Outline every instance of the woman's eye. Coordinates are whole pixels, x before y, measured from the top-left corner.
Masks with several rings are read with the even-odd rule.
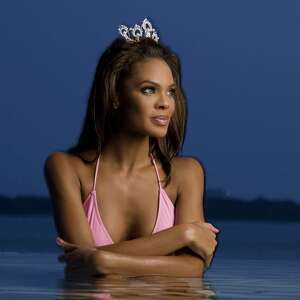
[[[146,87],[142,89],[142,92],[145,94],[152,94],[155,90],[155,88],[151,87]],[[172,97],[175,97],[176,95],[176,89],[172,89],[168,91],[170,92]]]
[[[142,89],[142,91],[143,93],[148,94],[150,93],[148,92],[145,93],[146,92],[144,91],[151,90],[153,91],[155,89],[152,87],[146,87]]]
[[[171,89],[170,91],[173,97],[177,96],[176,95],[176,90],[175,89]]]

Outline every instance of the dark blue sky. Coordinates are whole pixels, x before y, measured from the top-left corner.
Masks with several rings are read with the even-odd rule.
[[[300,201],[300,142],[299,138],[300,84],[300,1],[294,1],[143,1],[85,1],[0,1],[0,33],[1,37],[0,74],[1,83],[0,96],[1,101],[0,120],[1,146],[0,193],[13,196],[19,194],[47,194],[43,176],[43,163],[49,152],[68,147],[78,138],[86,107],[87,97],[98,59],[104,48],[118,35],[117,28],[119,24],[133,25],[148,17],[158,32],[161,40],[172,48],[182,58],[183,86],[188,99],[189,113],[187,132],[183,154],[199,157],[206,170],[207,188],[223,188],[233,195],[247,199],[260,195],[277,198],[286,197]]]

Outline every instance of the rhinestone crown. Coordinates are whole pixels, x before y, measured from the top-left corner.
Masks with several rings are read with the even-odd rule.
[[[158,43],[159,38],[157,33],[150,22],[146,17],[143,21],[141,26],[136,24],[135,24],[133,28],[129,28],[123,24],[118,27],[119,32],[126,40],[134,42],[139,40],[144,37],[148,38],[152,38],[154,40]]]

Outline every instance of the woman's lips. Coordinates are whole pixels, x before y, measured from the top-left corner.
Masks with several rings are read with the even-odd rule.
[[[169,120],[169,118],[167,117],[151,117],[151,121],[155,124],[161,126],[166,126],[168,124]]]

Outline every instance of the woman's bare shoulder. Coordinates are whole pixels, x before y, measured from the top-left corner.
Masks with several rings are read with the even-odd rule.
[[[80,156],[65,152],[59,151],[55,151],[57,152],[53,152],[48,155],[45,161],[45,168],[49,168],[53,167],[61,169],[63,169],[67,168],[72,169],[77,172],[81,170],[80,169],[84,168],[85,164],[83,160],[80,157],[84,158],[86,160],[92,160],[94,156],[91,152],[85,152],[80,154]]]
[[[46,159],[44,165],[45,168],[48,169],[56,168],[57,169],[74,168],[74,156],[69,154],[69,153],[57,151],[49,154]]]
[[[94,168],[94,164],[88,164],[84,162],[84,160],[91,161],[95,158],[95,152],[88,152],[80,153],[80,156],[72,154],[65,152],[55,151],[57,152],[50,153],[46,159],[44,165],[44,173],[46,177],[55,179],[57,177],[63,177],[67,180],[71,180],[77,185],[84,186],[89,185],[89,182],[92,178],[92,169]]]
[[[75,159],[69,154],[64,152],[56,151],[57,152],[50,153],[47,157],[44,163],[44,173],[47,178],[51,178],[59,176],[66,176],[75,178],[76,176],[78,179]]]
[[[181,180],[183,180],[191,177],[194,176],[195,172],[204,172],[204,168],[203,164],[200,160],[199,158],[184,156],[177,156],[172,159],[172,167],[174,170],[173,174],[176,178],[177,183]]]

